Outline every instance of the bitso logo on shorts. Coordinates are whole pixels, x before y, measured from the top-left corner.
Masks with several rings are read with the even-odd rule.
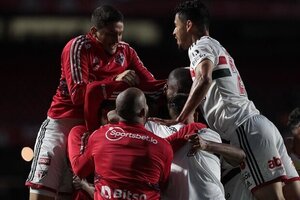
[[[112,141],[116,141],[120,140],[125,137],[135,139],[142,140],[150,142],[154,144],[157,144],[158,142],[155,138],[147,136],[148,135],[143,135],[136,133],[129,133],[125,132],[122,128],[118,127],[111,127],[106,131],[105,135],[108,140]]]

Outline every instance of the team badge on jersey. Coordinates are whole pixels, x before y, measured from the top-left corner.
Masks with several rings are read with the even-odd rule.
[[[100,67],[99,58],[98,57],[94,57],[93,59],[92,66],[93,71],[97,71]]]
[[[116,61],[114,62],[120,65],[123,66],[125,59],[125,57],[123,53],[118,53],[120,54],[117,54],[114,61]]]

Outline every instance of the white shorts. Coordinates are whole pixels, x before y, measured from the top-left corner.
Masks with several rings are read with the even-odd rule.
[[[25,184],[33,189],[40,189],[45,190],[54,194],[60,193],[65,194],[72,193],[72,178],[73,174],[69,165],[67,154],[67,139],[69,132],[71,128],[78,124],[82,124],[84,120],[74,119],[52,119],[48,117],[42,124],[37,136],[35,145],[34,150],[34,156],[31,167],[31,170]]]
[[[240,174],[241,171],[239,167],[234,168],[230,166],[230,169],[227,169],[224,174],[222,171],[222,184],[224,185],[225,195],[226,200],[255,200],[254,196],[252,194],[248,188],[246,186]],[[221,163],[223,164],[222,165],[226,162],[225,161]]]
[[[284,142],[282,137],[275,125],[262,115],[255,115],[249,119],[236,129],[236,133],[231,135],[231,139],[230,144],[241,147],[245,152],[247,157],[241,165],[241,174],[249,190],[253,191],[264,185],[277,181],[287,182],[290,181],[299,180],[299,177],[290,157],[288,156]]]

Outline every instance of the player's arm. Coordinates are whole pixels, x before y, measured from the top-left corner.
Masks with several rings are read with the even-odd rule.
[[[98,115],[99,109],[101,109],[101,104],[104,100],[109,98],[113,93],[115,91],[122,91],[128,87],[128,85],[123,82],[109,81],[95,81],[93,82],[88,84],[87,86],[85,98],[84,110],[84,114],[86,126],[88,131],[92,132],[97,129],[100,125],[100,121]]]
[[[182,111],[175,121],[180,122],[185,122],[193,112],[200,104],[200,103],[205,97],[209,88],[210,88],[212,81],[212,77],[213,63],[209,59],[205,59],[199,63],[195,69],[196,76],[190,91],[189,96]]]
[[[188,156],[192,156],[197,150],[202,150],[214,153],[223,156],[223,157],[230,165],[234,166],[238,166],[246,157],[246,156],[245,152],[241,149],[232,145],[223,143],[219,143],[203,139],[199,134],[195,134],[197,135],[192,135],[189,137],[189,141],[193,144],[191,149],[189,152]]]
[[[93,184],[89,183],[86,179],[82,179],[75,175],[73,178],[73,187],[77,190],[81,189],[87,192],[90,197],[91,198],[93,199],[94,198],[94,194],[95,188]]]
[[[200,123],[192,123],[183,127],[176,132],[166,138],[166,139],[171,145],[174,152],[175,152],[179,149],[187,142],[190,135],[194,135],[196,133],[200,130],[207,127],[205,126],[207,125]]]
[[[69,42],[63,50],[61,58],[61,66],[66,78],[67,85],[72,102],[77,105],[83,104],[86,87],[86,85],[88,82],[88,75],[89,71],[88,64],[89,66],[88,57],[88,50],[85,44],[84,37],[79,37]]]
[[[72,169],[75,174],[82,178],[82,177],[86,177],[93,172],[94,167],[91,154],[91,150],[92,146],[87,144],[87,142],[89,134],[87,133],[87,129],[82,125],[79,126],[76,126],[73,128],[71,130],[68,137],[68,154]],[[89,145],[90,148],[85,148]]]

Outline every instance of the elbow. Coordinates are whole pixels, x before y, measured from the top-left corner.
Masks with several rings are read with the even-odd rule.
[[[212,83],[212,77],[207,75],[208,76],[202,76],[201,78],[204,85],[206,85],[210,86]]]

